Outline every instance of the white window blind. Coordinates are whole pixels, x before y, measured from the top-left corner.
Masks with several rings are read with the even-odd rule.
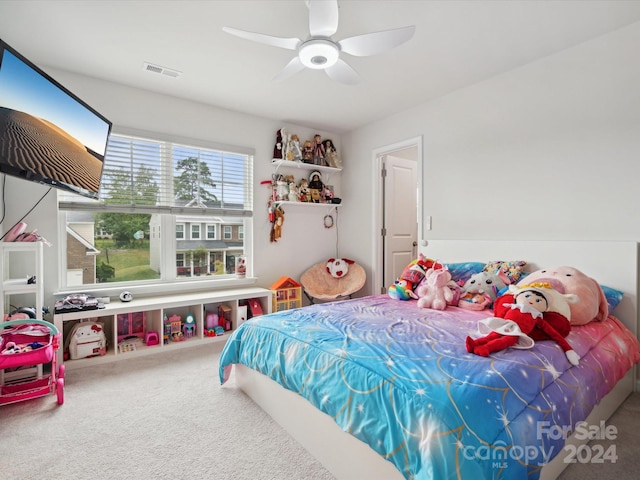
[[[60,193],[59,204],[61,209],[101,210],[143,213],[161,213],[247,217],[252,215],[253,156],[248,153],[238,153],[223,149],[207,148],[171,141],[159,141],[138,136],[111,134],[106,150],[99,201],[67,193]]]

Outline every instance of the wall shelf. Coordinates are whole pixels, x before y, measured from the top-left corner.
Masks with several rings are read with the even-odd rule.
[[[280,167],[293,168],[297,168],[305,170],[312,171],[316,170],[325,173],[337,173],[341,172],[342,168],[337,168],[312,164],[299,161],[294,161],[277,159],[273,159],[272,164],[275,168],[275,173]]]

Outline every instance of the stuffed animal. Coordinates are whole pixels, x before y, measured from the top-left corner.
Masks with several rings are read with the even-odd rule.
[[[405,300],[416,299],[418,298],[411,288],[408,285],[406,280],[398,279],[395,283],[388,288],[388,295],[392,298],[398,300]]]
[[[570,318],[558,312],[558,310],[567,310],[564,306],[578,302],[578,297],[573,294],[562,294],[553,289],[550,283],[533,283],[519,287],[511,286],[509,293],[496,298],[494,312],[495,316],[482,320],[478,324],[478,332],[484,336],[474,339],[470,337],[466,337],[466,348],[468,352],[487,357],[490,353],[511,347],[525,349],[530,348],[535,344],[535,340],[553,340],[560,345],[570,363],[577,366],[580,358],[565,339],[570,331]]]
[[[476,310],[481,310],[485,308],[490,308],[500,291],[506,287],[505,280],[498,274],[485,271],[481,271],[471,276],[465,283],[462,288],[462,293],[458,306]]]
[[[274,208],[274,220],[272,224],[272,227],[270,235],[270,242],[277,242],[277,240],[281,238],[282,232],[282,228],[284,221],[284,213],[283,209],[278,206]]]
[[[355,263],[354,261],[346,258],[340,258],[336,259],[332,258],[327,261],[326,268],[327,272],[334,278],[342,278],[348,274],[349,265]]]
[[[549,283],[560,293],[577,295],[581,300],[577,303],[566,305],[566,311],[558,311],[570,319],[572,325],[580,325],[585,324],[593,320],[600,321],[608,317],[608,306],[605,295],[597,281],[576,268],[565,266],[558,266],[540,270],[530,273],[526,278],[521,280],[517,285],[533,282],[542,282]]]
[[[416,291],[418,298],[417,306],[420,308],[427,308],[439,310],[444,310],[453,299],[453,292],[448,285],[451,279],[451,275],[447,268],[436,269],[432,268],[426,272],[424,281],[419,286]]]
[[[427,271],[432,268],[444,268],[441,264],[424,256],[424,254],[420,253],[417,259],[414,260],[406,266],[400,276],[389,289],[391,297],[396,299],[407,300],[410,298],[418,298],[414,293],[418,286],[423,280]],[[397,290],[399,285],[403,290],[408,290],[407,295],[396,295],[395,292],[391,292],[392,289]]]

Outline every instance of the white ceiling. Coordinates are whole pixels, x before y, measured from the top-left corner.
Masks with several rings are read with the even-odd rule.
[[[321,71],[306,70],[280,83],[271,80],[293,56],[294,52],[247,41],[222,32],[223,25],[272,35],[305,39],[308,34],[308,8],[303,0],[275,1],[163,1],[141,0],[118,1],[2,0],[0,4],[0,37],[43,69],[53,67],[224,108],[338,133],[342,133],[573,46],[640,20],[640,1],[590,0],[408,1],[340,0],[337,40],[355,35],[416,24],[414,39],[389,52],[371,57],[341,56],[362,76],[359,86],[347,86],[333,82]],[[143,70],[144,61],[184,73],[177,79]]]

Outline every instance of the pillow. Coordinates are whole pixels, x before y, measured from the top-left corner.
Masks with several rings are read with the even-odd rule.
[[[518,282],[522,274],[526,261],[489,261],[485,267],[484,270],[497,275],[503,274],[509,281],[504,283],[514,284]]]
[[[570,320],[572,325],[582,325],[594,320],[605,320],[608,315],[608,305],[603,290],[596,281],[579,270],[569,266],[562,266],[543,269],[531,273],[519,282],[518,287],[524,283],[541,282],[549,282],[557,292],[565,294],[576,294],[579,298],[578,302],[570,305]]]
[[[624,292],[618,290],[604,285],[599,285],[605,295],[606,301],[608,305],[608,311],[612,312],[620,302],[624,294]]]
[[[444,266],[448,269],[451,274],[452,280],[456,283],[460,284],[464,284],[471,276],[482,271],[486,264],[479,262],[460,262],[458,263],[444,263]]]

